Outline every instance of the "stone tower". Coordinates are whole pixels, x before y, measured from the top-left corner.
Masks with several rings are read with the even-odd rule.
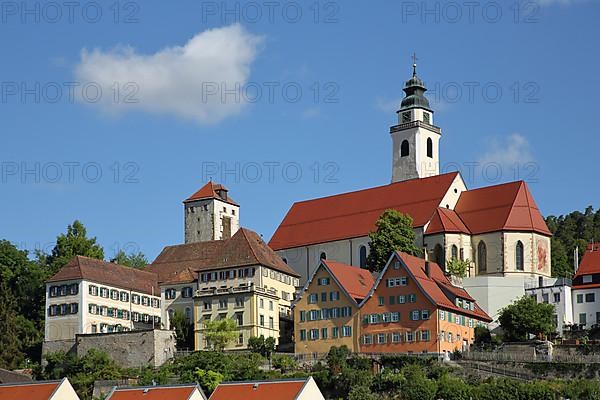
[[[191,243],[215,240],[222,240],[230,238],[239,228],[239,211],[240,207],[228,194],[228,190],[222,185],[214,183],[211,181],[183,202],[184,206],[185,236],[185,243]]]
[[[411,179],[427,177],[439,174],[439,142],[442,130],[434,125],[433,116],[433,111],[430,107],[428,99],[424,95],[427,89],[423,81],[416,75],[416,62],[413,66],[413,76],[405,84],[403,89],[405,96],[397,113],[398,117],[398,124],[390,128],[393,144],[392,182],[396,182]]]

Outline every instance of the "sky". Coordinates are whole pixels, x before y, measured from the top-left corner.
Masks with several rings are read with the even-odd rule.
[[[27,250],[51,250],[57,235],[78,218],[104,247],[107,259],[120,250],[142,252],[151,260],[166,246],[183,242],[183,201],[210,179],[224,184],[240,205],[241,224],[261,234],[267,242],[293,202],[386,184],[391,180],[391,140],[388,127],[394,125],[404,82],[412,76],[412,55],[416,52],[418,76],[425,81],[436,124],[443,129],[440,150],[442,172],[460,169],[469,189],[521,179],[527,182],[543,215],[555,215],[600,205],[598,178],[598,94],[600,90],[599,2],[580,0],[516,2],[311,1],[235,2],[145,0],[141,1],[3,2],[0,6],[0,236]]]

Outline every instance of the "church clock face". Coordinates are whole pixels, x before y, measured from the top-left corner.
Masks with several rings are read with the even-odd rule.
[[[410,122],[411,118],[411,114],[409,110],[408,112],[403,112],[402,115],[402,123],[405,123]]]

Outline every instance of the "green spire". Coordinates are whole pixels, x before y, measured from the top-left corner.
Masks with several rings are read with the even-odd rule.
[[[424,95],[427,89],[424,83],[417,75],[416,69],[417,65],[416,60],[417,60],[416,55],[413,55],[413,74],[412,78],[405,82],[403,90],[406,95],[402,101],[400,111],[402,111],[413,108],[423,108],[431,112],[432,112],[428,100]]]

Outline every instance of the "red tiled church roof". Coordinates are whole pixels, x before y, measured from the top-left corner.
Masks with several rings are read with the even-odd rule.
[[[462,192],[454,210],[472,234],[478,234],[503,230],[514,231],[531,231],[546,235],[551,234],[525,182],[519,181],[487,187]]]
[[[351,297],[359,302],[367,296],[374,283],[374,279],[372,275],[368,270],[338,262],[329,260],[322,260],[336,280]]]
[[[160,290],[158,284],[158,276],[151,272],[128,267],[105,261],[81,256],[75,256],[71,261],[58,272],[46,281],[49,282],[56,282],[83,279],[94,282],[148,294],[153,294],[160,297]]]
[[[217,199],[234,205],[238,205],[228,194],[228,190],[224,185],[214,183],[210,181],[184,201],[184,203],[192,201],[207,199]]]
[[[449,233],[461,233],[470,234],[469,230],[454,210],[439,207],[436,209],[424,234]]]
[[[424,226],[441,203],[445,195],[458,175],[457,171],[426,178],[409,180],[363,190],[295,203],[291,208],[269,242],[273,249],[278,250],[358,237],[365,236],[375,229],[375,222],[386,209],[394,209],[411,216],[415,227]]]
[[[241,228],[229,239],[185,244],[165,247],[156,259],[145,269],[158,274],[159,283],[185,283],[196,279],[198,272],[206,270],[230,268],[234,267],[256,265],[260,264],[298,278],[300,276],[290,267],[270,248],[266,244],[257,233],[245,228]]]
[[[584,255],[577,270],[577,272],[574,278],[576,278],[583,275],[600,274],[600,243],[589,243]]]
[[[282,400],[296,400],[310,378],[306,379],[283,380],[277,381],[253,382],[240,382],[224,383],[220,384],[210,397],[210,400],[267,400],[271,399]]]

